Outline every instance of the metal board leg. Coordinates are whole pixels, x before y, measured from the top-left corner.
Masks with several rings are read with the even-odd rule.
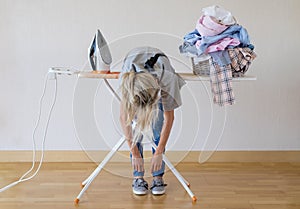
[[[78,204],[80,199],[83,194],[88,188],[97,175],[101,172],[102,168],[106,165],[113,156],[119,149],[124,143],[126,141],[125,137],[122,137],[118,142],[106,156],[103,160],[98,166],[87,179],[82,182],[82,185],[83,187],[79,194],[76,198],[75,200],[75,204]]]

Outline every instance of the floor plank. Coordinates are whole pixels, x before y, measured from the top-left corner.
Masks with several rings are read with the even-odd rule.
[[[215,209],[300,209],[300,163],[207,163],[203,164],[191,163],[181,163],[175,168],[190,182],[192,190],[199,200],[193,205],[189,196],[171,172],[167,171],[164,179],[168,185],[166,189],[166,195],[160,196],[134,196],[131,191],[131,171],[129,163],[109,163],[105,168],[96,178],[90,187],[82,197],[78,206],[74,206],[74,200],[80,191],[80,184],[97,166],[93,163],[44,163],[39,173],[34,179],[20,184],[0,194],[0,209],[14,209],[19,208],[26,209],[75,208],[88,209],[92,208],[135,209],[146,209],[150,208],[163,209],[192,208]],[[20,177],[31,165],[27,163],[0,163],[0,188]],[[147,173],[146,179],[150,184],[151,178]]]

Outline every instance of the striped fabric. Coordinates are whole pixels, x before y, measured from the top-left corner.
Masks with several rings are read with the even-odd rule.
[[[235,47],[237,48],[228,49],[229,56],[231,60],[232,76],[235,77],[242,77],[247,71],[252,61],[256,58],[256,54],[250,48],[246,47],[245,48]]]
[[[212,65],[210,69],[210,78],[211,86],[213,97],[213,103],[220,105],[218,106],[233,105],[235,102],[235,98],[232,87],[232,77],[242,77],[248,70],[251,63],[257,56],[254,51],[247,47],[243,48],[237,47],[236,48],[228,49],[228,52],[231,62],[229,65],[219,66],[217,62],[212,61]]]
[[[213,96],[213,101],[214,103],[220,105],[218,106],[232,105],[235,103],[235,99],[232,87],[232,82],[231,84],[232,78],[232,72],[230,64],[228,65],[223,66],[219,66],[216,62],[212,61],[212,66],[210,69],[210,78],[211,88]]]

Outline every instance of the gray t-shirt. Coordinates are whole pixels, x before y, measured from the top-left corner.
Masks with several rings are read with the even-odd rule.
[[[143,71],[147,71],[151,73],[155,77],[158,79],[158,82],[161,89],[161,97],[164,110],[167,111],[173,110],[180,106],[181,106],[182,102],[180,92],[181,87],[185,84],[185,81],[176,73],[169,60],[164,54],[161,50],[155,48],[149,47],[140,47],[132,50],[128,53],[124,60],[124,61],[120,78],[122,78],[122,73],[128,72],[132,69],[132,65],[134,65],[137,72]],[[146,69],[145,64],[151,57],[153,58],[156,54],[160,54],[163,56],[158,56],[157,60],[153,67]]]

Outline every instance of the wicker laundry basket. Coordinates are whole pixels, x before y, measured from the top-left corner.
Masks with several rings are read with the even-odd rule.
[[[202,55],[204,56],[195,57],[191,57],[193,72],[195,75],[204,76],[209,76],[210,74],[210,61],[211,59],[209,55]]]

